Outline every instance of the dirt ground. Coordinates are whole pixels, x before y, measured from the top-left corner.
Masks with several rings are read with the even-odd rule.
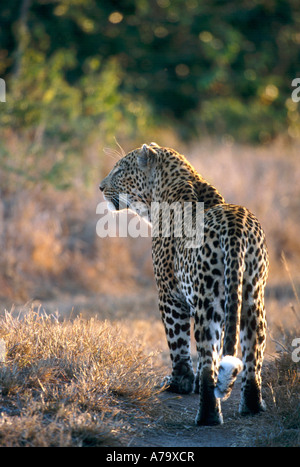
[[[220,426],[204,427],[196,426],[194,422],[198,406],[198,395],[193,394],[181,396],[165,392],[160,396],[166,413],[164,416],[168,421],[161,426],[144,430],[138,437],[133,437],[128,446],[147,447],[234,447],[243,446],[251,444],[251,438],[256,437],[255,428],[255,416],[248,419],[243,419],[238,415],[238,410],[240,387],[240,381],[237,381],[230,398],[222,403],[222,409],[224,420],[224,424]],[[258,416],[262,418],[263,414]]]

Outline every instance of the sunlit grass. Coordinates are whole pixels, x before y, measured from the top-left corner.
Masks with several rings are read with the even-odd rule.
[[[7,311],[0,321],[0,335],[6,346],[6,360],[0,367],[1,412],[0,423],[0,446],[57,445],[61,446],[94,445],[111,445],[118,442],[118,436],[133,436],[139,420],[147,421],[147,417],[154,414],[158,403],[157,399],[159,378],[153,368],[151,356],[145,354],[142,344],[117,326],[93,318],[86,320],[79,317],[72,321],[60,321],[58,317],[30,309],[18,317]]]

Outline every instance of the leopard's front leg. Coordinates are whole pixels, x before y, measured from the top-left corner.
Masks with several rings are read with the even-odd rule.
[[[190,311],[189,307],[184,300],[178,299],[174,294],[170,293],[166,294],[162,292],[159,295],[159,307],[161,312],[162,320],[164,324],[172,365],[172,373],[165,381],[168,391],[183,394],[187,394],[193,392],[194,378],[194,372],[192,367],[192,363],[190,355]]]

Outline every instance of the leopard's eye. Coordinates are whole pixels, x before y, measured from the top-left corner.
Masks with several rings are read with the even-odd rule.
[[[114,176],[118,176],[122,173],[123,169],[119,167],[116,171],[115,170]]]

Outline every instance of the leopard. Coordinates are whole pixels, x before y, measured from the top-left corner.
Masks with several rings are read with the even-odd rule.
[[[241,384],[239,410],[240,415],[253,415],[267,409],[262,396],[262,371],[267,329],[264,295],[269,266],[268,252],[264,230],[255,215],[243,206],[227,203],[217,189],[200,175],[184,155],[171,148],[160,146],[156,143],[149,143],[131,151],[118,160],[112,170],[98,185],[110,210],[117,211],[128,209],[133,211],[153,227],[153,217],[161,221],[164,216],[151,206],[170,205],[189,206],[190,219],[196,232],[201,230],[201,239],[194,242],[188,242],[189,235],[175,235],[176,225],[180,220],[177,213],[170,210],[168,234],[162,229],[156,229],[156,235],[152,234],[152,253],[153,267],[158,297],[158,305],[168,344],[172,369],[171,373],[162,384],[165,390],[180,394],[195,393],[199,395],[199,403],[195,420],[196,425],[218,425],[223,423],[221,402],[230,396],[236,378],[241,373]],[[191,332],[194,337],[197,359],[197,363],[194,371],[191,353]],[[195,222],[198,204],[201,222]]]

